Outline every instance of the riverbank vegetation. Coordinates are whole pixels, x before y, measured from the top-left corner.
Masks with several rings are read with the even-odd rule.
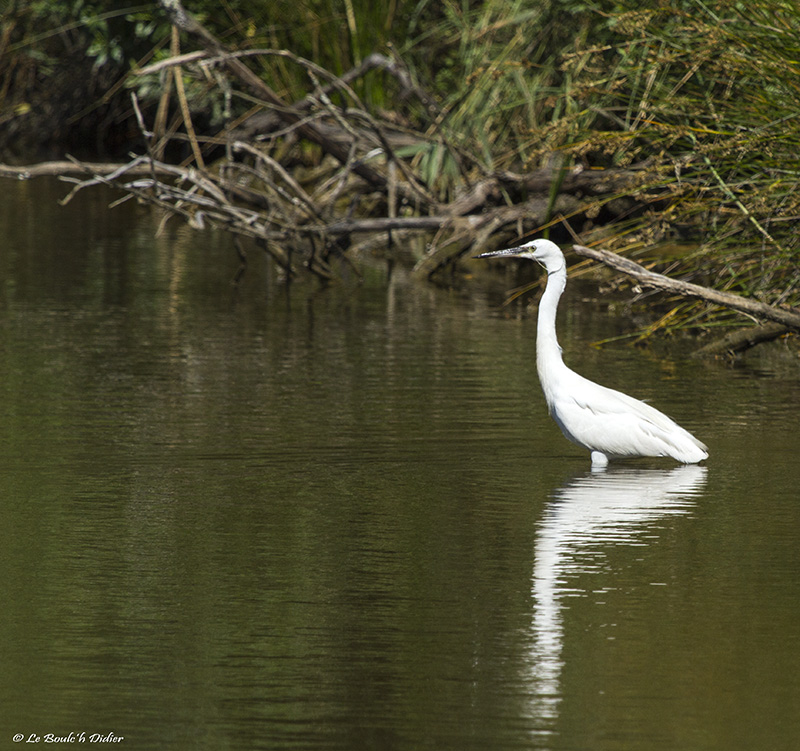
[[[376,249],[412,261],[420,275],[435,276],[461,266],[462,257],[534,233],[613,250],[667,273],[783,308],[800,307],[800,49],[798,5],[788,0],[639,2],[486,0],[480,3],[347,0],[269,4],[252,0],[185,3],[161,0],[160,7],[73,0],[12,3],[3,13],[0,40],[0,130],[8,147],[46,124],[53,139],[86,156],[93,146],[140,154],[134,168],[151,170],[146,178],[125,169],[92,176],[80,185],[108,181],[198,227],[215,223],[261,244],[291,275],[307,268],[325,278],[336,274],[335,259],[343,255],[349,263]],[[740,325],[742,316],[704,302],[677,300],[651,329]],[[83,126],[96,135],[94,142],[67,136]],[[70,76],[80,75],[80,86],[65,92]]]

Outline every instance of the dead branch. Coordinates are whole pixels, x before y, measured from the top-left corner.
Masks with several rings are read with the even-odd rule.
[[[88,165],[77,164],[92,175],[84,180],[71,180],[76,183],[72,190],[60,203],[66,204],[82,189],[100,184],[121,189],[131,195],[166,212],[166,216],[179,215],[191,228],[202,229],[209,224],[222,227],[235,235],[250,237],[264,244],[267,251],[287,272],[294,273],[287,253],[280,245],[290,234],[276,222],[271,222],[258,211],[234,204],[226,195],[228,184],[220,178],[198,170],[154,161],[148,157],[138,157],[129,164],[106,175],[91,173]],[[164,182],[153,175],[172,175],[173,182]],[[147,177],[131,180],[127,178],[145,172]]]
[[[202,169],[205,165],[201,151],[197,140],[188,102],[184,88],[182,71],[180,65],[172,69],[173,78],[179,102],[181,114],[185,129],[190,141],[195,161],[198,167]],[[173,54],[177,56],[180,50],[179,32],[176,26],[172,26],[171,47]]]
[[[547,168],[521,175],[508,172],[486,175],[475,159],[448,146],[442,134],[433,138],[427,133],[397,126],[393,118],[370,112],[349,84],[368,70],[381,67],[395,77],[402,89],[422,102],[431,118],[439,109],[414,83],[400,61],[374,54],[341,78],[286,50],[229,51],[184,9],[180,0],[158,0],[173,22],[173,58],[140,70],[140,74],[169,71],[168,86],[177,88],[177,102],[198,169],[168,164],[160,158],[168,98],[163,97],[152,129],[133,94],[134,110],[147,153],[124,165],[63,164],[60,172],[80,173],[65,203],[78,192],[93,185],[112,186],[165,212],[162,225],[173,216],[198,229],[214,224],[238,237],[251,237],[264,246],[281,266],[293,274],[290,257],[323,277],[331,277],[330,254],[346,254],[351,235],[372,233],[387,240],[413,232],[431,235],[428,252],[415,268],[417,275],[430,276],[476,246],[498,244],[512,222],[533,229],[549,220],[553,212],[572,214],[598,202],[597,196],[603,189],[618,191],[638,183],[636,170],[603,173],[576,170],[564,175],[559,169]],[[234,84],[248,100],[254,99],[279,126],[257,142],[234,138],[234,130],[223,130],[224,138],[209,139],[193,132],[189,103],[180,86],[180,67],[203,65],[228,96]],[[286,103],[243,62],[253,54],[282,57],[303,68],[311,83],[311,92],[297,103]],[[399,156],[430,144],[445,145],[459,166],[465,192],[449,203],[435,197],[435,174],[424,179],[415,158]],[[307,175],[307,150],[294,147],[300,139],[318,144],[325,157],[316,156],[312,175]],[[189,34],[204,49],[180,55],[177,29]],[[46,173],[44,164],[31,168],[8,168],[16,178]],[[200,157],[199,143],[225,145],[224,157],[211,152]],[[564,188],[554,204],[549,195],[554,180]],[[331,92],[340,93],[348,105],[335,104]],[[217,160],[205,170],[204,158]]]
[[[307,226],[308,231],[324,232],[333,235],[341,235],[355,233],[363,233],[386,232],[393,230],[411,230],[431,232],[436,231],[447,225],[452,223],[454,218],[446,215],[437,215],[435,216],[398,217],[380,217],[344,220],[335,221],[330,224],[322,226]],[[461,221],[476,222],[482,218],[478,216],[459,217]]]
[[[696,358],[706,357],[730,356],[748,349],[760,343],[774,340],[789,332],[790,328],[782,324],[773,322],[762,325],[731,331],[721,338],[706,345],[692,354]]]
[[[293,177],[284,169],[282,165],[267,154],[246,143],[237,141],[232,144],[233,152],[247,152],[263,163],[282,179],[291,189],[295,197],[289,196],[286,199],[293,203],[301,203],[308,209],[311,215],[317,218],[321,218],[321,212],[312,199]]]
[[[415,98],[423,104],[428,112],[434,116],[440,113],[439,105],[430,95],[415,83],[401,60],[391,58],[379,53],[372,53],[363,59],[359,65],[344,73],[335,82],[322,89],[329,96],[340,84],[349,85],[373,70],[383,70],[397,81],[402,96]],[[190,53],[186,53],[153,63],[136,71],[136,75],[146,75],[158,72],[172,67],[195,63],[203,65],[213,65],[223,61],[225,57],[215,56],[208,51],[199,50]],[[265,49],[251,49],[253,50],[230,51],[226,55],[236,58],[273,55],[288,57],[296,61],[300,58],[285,50]],[[268,113],[261,117],[257,115],[249,119],[248,123],[237,135],[241,137],[252,137],[259,129],[262,117],[272,118]],[[309,96],[293,105],[298,110],[310,109],[313,105],[315,100]]]
[[[219,57],[226,69],[236,78],[255,96],[274,109],[275,113],[286,123],[295,127],[298,134],[304,138],[317,144],[326,152],[343,164],[348,163],[348,150],[341,144],[327,137],[309,122],[304,120],[303,114],[285,102],[236,56],[231,54],[229,50],[190,14],[183,7],[180,0],[159,0],[159,4],[165,11],[173,24],[196,40],[209,52],[214,56]],[[386,177],[362,161],[352,164],[353,171],[374,188],[382,190],[386,189]]]
[[[577,245],[573,245],[573,250],[579,255],[594,259],[634,278],[641,284],[666,290],[680,295],[704,300],[713,304],[723,306],[760,319],[767,319],[791,328],[800,331],[800,313],[771,305],[737,295],[711,289],[692,283],[667,277],[648,270],[631,260],[609,251]]]
[[[153,169],[162,174],[168,174],[168,170],[164,170],[157,164],[151,166],[148,162],[128,163],[82,162],[65,160],[59,160],[19,166],[0,164],[0,178],[13,178],[23,180],[41,177],[63,176],[89,173],[100,176],[109,175],[123,169],[128,175],[135,176],[151,173]]]

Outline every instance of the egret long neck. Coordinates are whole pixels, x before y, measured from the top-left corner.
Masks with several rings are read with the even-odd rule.
[[[562,267],[549,273],[546,288],[540,301],[538,312],[537,339],[537,368],[539,376],[545,395],[549,397],[549,388],[552,384],[553,379],[557,377],[559,368],[564,368],[562,356],[556,333],[556,315],[559,300],[566,286],[566,268]]]

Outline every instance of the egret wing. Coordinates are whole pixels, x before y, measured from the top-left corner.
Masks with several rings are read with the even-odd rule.
[[[597,450],[611,456],[672,456],[683,461],[699,461],[706,450],[705,446],[663,413],[642,401],[615,390],[594,383],[572,372],[569,385],[557,394],[551,409],[553,417],[570,440],[593,451]]]

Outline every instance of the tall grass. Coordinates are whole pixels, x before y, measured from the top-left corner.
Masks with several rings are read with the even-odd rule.
[[[446,52],[446,64],[430,75],[441,90],[447,114],[440,124],[450,140],[472,150],[484,170],[534,167],[556,154],[590,168],[648,164],[648,180],[639,197],[652,200],[652,209],[602,231],[606,246],[638,250],[666,240],[691,239],[700,249],[683,260],[686,271],[713,263],[712,283],[774,302],[800,304],[797,264],[800,257],[800,80],[800,5],[784,0],[733,3],[716,0],[683,0],[679,2],[537,2],[489,0],[474,7],[445,2],[446,13],[437,27],[416,43],[432,41]]]

